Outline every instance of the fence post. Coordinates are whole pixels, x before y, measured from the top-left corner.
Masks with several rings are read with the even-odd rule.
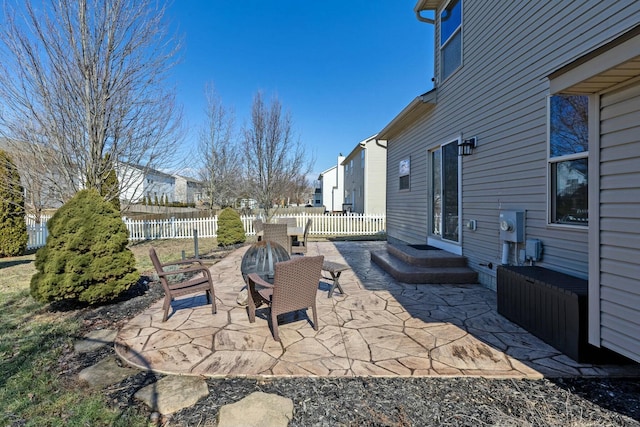
[[[199,259],[198,239],[198,231],[197,229],[193,229],[194,242],[194,246],[195,258],[198,259]]]

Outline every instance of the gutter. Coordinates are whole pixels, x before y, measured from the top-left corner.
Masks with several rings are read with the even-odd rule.
[[[419,0],[414,8],[414,12],[417,19],[421,22],[427,23],[428,24],[435,25],[435,19],[425,17],[421,15],[421,12],[426,11],[436,10],[439,2],[431,0]]]
[[[414,98],[409,104],[378,133],[376,139],[385,140],[391,139],[390,137],[400,129],[411,123],[424,114],[431,110],[435,106],[437,98],[437,90],[435,88],[427,92]]]

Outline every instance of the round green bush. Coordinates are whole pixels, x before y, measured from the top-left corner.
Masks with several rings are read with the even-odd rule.
[[[49,235],[45,246],[36,253],[35,266],[37,271],[31,280],[31,296],[40,301],[72,301],[92,304],[111,301],[137,282],[139,275],[135,267],[135,259],[133,253],[126,247],[128,242],[128,232],[119,214],[111,204],[105,201],[96,190],[82,190],[58,210],[48,222]]]
[[[246,238],[243,224],[238,213],[233,208],[224,208],[218,216],[218,221],[217,240],[219,246],[226,246],[245,242]]]

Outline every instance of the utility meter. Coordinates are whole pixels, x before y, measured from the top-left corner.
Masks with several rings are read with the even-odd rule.
[[[520,243],[524,241],[524,211],[501,211],[499,220],[500,232],[500,239],[503,241]]]

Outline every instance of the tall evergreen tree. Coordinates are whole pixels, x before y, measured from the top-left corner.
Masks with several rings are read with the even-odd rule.
[[[23,255],[28,241],[28,237],[25,219],[25,205],[23,188],[20,181],[20,176],[17,168],[8,154],[4,151],[0,149],[0,257]]]

